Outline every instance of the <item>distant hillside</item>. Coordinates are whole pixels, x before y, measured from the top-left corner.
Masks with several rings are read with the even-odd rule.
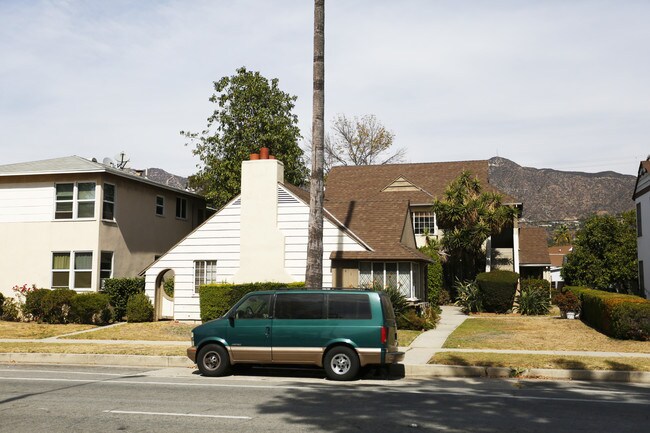
[[[184,177],[179,176],[169,173],[164,170],[157,168],[150,168],[145,171],[147,178],[153,181],[172,187],[180,189],[187,189],[188,185],[188,179]]]
[[[635,208],[632,198],[636,177],[629,175],[624,175],[610,171],[598,173],[570,172],[547,169],[539,169],[521,166],[505,158],[496,157],[489,160],[489,182],[504,193],[519,199],[523,204],[523,218],[535,225],[565,221],[575,221],[596,213],[615,214]]]

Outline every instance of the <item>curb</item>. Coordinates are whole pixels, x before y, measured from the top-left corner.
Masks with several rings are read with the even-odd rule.
[[[540,369],[521,370],[503,367],[490,367],[423,364],[398,364],[391,368],[395,375],[411,379],[420,379],[450,377],[462,377],[533,379],[564,380],[597,381],[635,383],[650,383],[650,372],[626,371],[583,370]],[[164,368],[173,367],[194,368],[194,363],[184,356],[156,356],[134,355],[95,354],[23,353],[0,353],[0,363],[19,364],[66,364],[104,366],[122,366]]]
[[[47,353],[0,353],[0,363],[43,364],[66,364],[89,365],[120,366],[145,367],[193,367],[194,363],[184,356],[157,356],[135,355],[95,354],[69,354]]]
[[[420,365],[406,364],[404,368],[404,376],[410,378],[466,377],[534,379],[569,380],[621,382],[634,383],[650,383],[650,372],[628,371],[588,370],[542,369],[524,369],[520,370],[512,368],[500,367],[461,366],[445,365]]]

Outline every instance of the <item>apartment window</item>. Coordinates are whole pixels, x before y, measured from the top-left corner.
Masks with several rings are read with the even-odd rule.
[[[642,218],[641,203],[637,203],[636,206],[636,212],[637,232],[637,236],[640,237],[642,236]]]
[[[433,212],[413,212],[412,216],[414,233],[417,235],[422,235],[426,233],[433,235],[435,230],[435,217]]]
[[[55,185],[56,194],[55,215],[55,219],[93,218],[95,206],[95,182],[85,182],[83,183],[63,183]]]
[[[113,252],[107,251],[102,251],[100,258],[100,286],[103,290],[104,285],[104,281],[107,279],[112,278],[113,274]]]
[[[164,204],[165,200],[163,196],[156,196],[156,206],[155,211],[156,215],[160,216],[164,216]]]
[[[375,288],[385,288],[387,287],[396,288],[407,297],[413,297],[413,277],[417,272],[417,265],[410,262],[359,262],[359,283],[360,287]]]
[[[90,289],[92,281],[92,252],[54,252],[52,263],[52,288]],[[72,277],[72,285],[71,282],[71,275]]]
[[[103,202],[102,219],[109,220],[115,220],[115,185],[109,184],[104,184],[103,195]]]
[[[176,202],[176,218],[183,219],[187,219],[187,199],[179,197],[177,197]]]
[[[70,252],[59,252],[57,253],[53,253],[52,268],[52,289],[61,288],[69,288],[70,284]]]
[[[206,284],[215,283],[217,280],[217,261],[210,261],[200,260],[194,262],[194,279],[195,293],[198,293],[200,286]]]
[[[74,289],[90,289],[92,281],[92,252],[78,252],[74,254]]]

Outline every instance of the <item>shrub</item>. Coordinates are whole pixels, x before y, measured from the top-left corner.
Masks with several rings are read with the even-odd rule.
[[[287,283],[266,282],[262,283],[234,284],[212,284],[204,285],[199,288],[200,308],[200,318],[204,322],[221,317],[247,293],[260,290],[274,290],[286,288],[304,288],[304,283],[300,282],[285,284]]]
[[[126,312],[127,322],[149,322],[153,321],[154,309],[149,299],[145,293],[137,293],[132,295],[127,302]]]
[[[112,312],[109,301],[109,296],[104,293],[85,293],[78,294],[71,299],[69,321],[78,323],[102,325],[108,324],[112,318]]]
[[[104,291],[109,297],[110,303],[114,308],[114,317],[116,321],[121,321],[126,314],[127,302],[132,295],[139,293],[144,293],[145,289],[145,279],[140,277],[135,278],[113,278],[105,280]]]
[[[400,290],[394,287],[388,287],[377,290],[383,292],[387,294],[391,302],[396,318],[407,313],[407,312],[410,307],[410,305],[405,296]]]
[[[539,287],[530,286],[526,288],[522,288],[520,294],[517,296],[515,310],[516,311],[523,315],[544,315],[549,312],[550,306],[549,291],[545,288],[540,289]]]
[[[512,308],[514,301],[519,276],[516,272],[496,270],[494,271],[481,273],[477,275],[476,280],[481,296],[484,312],[505,313]]]
[[[633,295],[627,295],[582,288],[571,287],[571,292],[579,296],[582,304],[581,318],[584,322],[611,337],[621,339],[650,340],[650,301]]]
[[[2,314],[0,318],[5,321],[12,321],[14,322],[19,321],[20,313],[18,305],[16,301],[12,297],[4,298],[2,305]]]
[[[561,291],[553,297],[552,301],[560,310],[562,317],[566,318],[568,312],[572,311],[578,314],[581,310],[581,305],[580,300],[575,294],[570,291]]]
[[[478,286],[475,281],[464,281],[456,280],[455,287],[457,298],[455,305],[460,306],[463,312],[467,314],[483,311],[482,297]]]
[[[39,322],[43,321],[44,313],[42,303],[43,305],[43,299],[50,290],[48,289],[35,289],[25,294],[25,302],[22,308],[24,317],[28,320],[31,320]]]
[[[408,307],[406,311],[396,316],[398,329],[409,330],[421,330],[426,331],[434,328],[439,319],[439,313],[435,307],[429,307],[421,309],[420,310],[414,307]]]
[[[529,289],[538,290],[536,291],[546,292],[547,297],[551,298],[550,297],[551,284],[548,280],[542,279],[536,279],[528,278],[530,279],[525,279],[521,281],[521,288],[520,286],[521,291]]]
[[[2,317],[3,311],[3,305],[5,297],[4,296],[1,292],[0,294],[0,317]]]
[[[47,323],[56,324],[62,324],[67,323],[72,299],[76,294],[76,292],[72,290],[64,288],[58,288],[60,289],[49,290],[42,296],[41,305],[43,312],[43,321]]]
[[[174,286],[175,288],[174,278],[169,278],[164,281],[163,285],[163,289],[166,295],[173,299],[174,296]]]

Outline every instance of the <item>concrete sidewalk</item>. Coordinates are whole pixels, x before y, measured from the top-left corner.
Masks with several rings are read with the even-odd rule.
[[[406,350],[405,355],[404,364],[411,365],[427,364],[432,356],[441,349],[444,343],[452,332],[466,320],[468,316],[462,313],[460,307],[452,306],[441,306],[442,310],[440,320],[435,329],[424,332],[415,339]]]
[[[506,367],[487,367],[436,365],[428,364],[432,356],[439,352],[471,352],[567,356],[646,358],[650,364],[650,353],[597,352],[466,349],[446,349],[442,347],[450,334],[468,318],[457,306],[442,306],[441,319],[436,329],[422,333],[406,348],[402,348],[405,352],[405,358],[402,364],[398,365],[396,374],[409,378],[424,378],[447,377],[541,378],[563,380],[587,380],[650,383],[650,373],[633,371],[607,371],[544,369],[519,370]],[[87,354],[27,353],[0,353],[0,363],[111,365],[166,368],[175,367],[194,368],[194,364],[185,356],[163,356]],[[43,339],[0,339],[0,343],[31,343],[84,344],[112,344],[144,346],[189,346],[189,341],[108,340],[77,339],[61,338],[57,336]],[[68,336],[95,331],[89,330],[66,334]],[[117,324],[109,326],[121,326]]]

